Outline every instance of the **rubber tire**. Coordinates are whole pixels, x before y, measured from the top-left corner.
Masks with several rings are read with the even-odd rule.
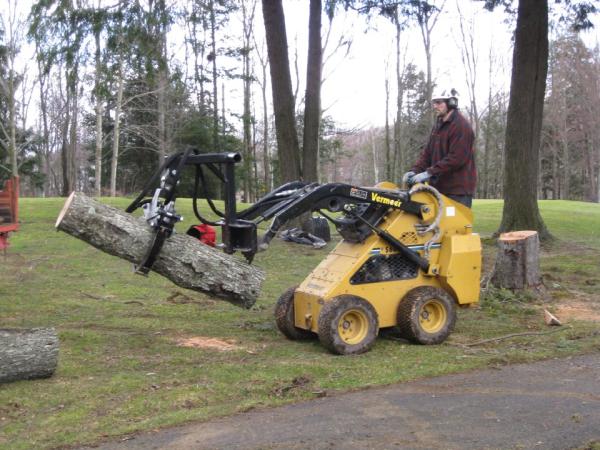
[[[323,217],[313,217],[313,235],[322,239],[326,242],[329,242],[331,239],[331,233],[328,220]]]
[[[445,341],[454,328],[456,320],[456,310],[455,301],[452,296],[442,289],[429,286],[422,286],[413,289],[407,293],[400,303],[397,313],[397,321],[402,336],[412,342],[424,345],[432,345],[439,344]],[[430,332],[424,329],[420,322],[420,317],[423,307],[432,300],[436,300],[438,306],[444,308],[446,315],[445,320],[441,327],[434,332]]]
[[[378,333],[378,314],[372,305],[365,300],[359,297],[351,295],[342,295],[332,299],[325,303],[320,313],[318,323],[319,331],[318,333],[320,342],[323,346],[334,354],[347,355],[364,353],[370,350],[373,346]],[[356,310],[362,313],[367,322],[367,327],[366,334],[360,342],[353,344],[347,343],[340,335],[338,329],[338,325],[344,314],[353,310]]]
[[[284,292],[279,298],[276,303],[274,313],[277,328],[290,340],[306,340],[316,338],[316,334],[310,331],[295,326],[294,309],[294,294],[298,286],[293,286]]]

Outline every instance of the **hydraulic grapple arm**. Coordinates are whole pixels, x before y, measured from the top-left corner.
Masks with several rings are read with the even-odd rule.
[[[341,183],[329,183],[321,185],[315,184],[307,186],[299,192],[285,204],[279,204],[264,213],[263,219],[273,219],[269,228],[261,240],[261,249],[265,249],[277,232],[288,220],[298,217],[306,212],[327,210],[331,212],[339,212],[347,209],[348,205],[373,205],[382,212],[391,207],[401,209],[415,214],[420,215],[420,204],[410,201],[408,193],[404,191],[395,191],[360,188]],[[337,226],[344,225],[343,219],[339,221],[330,218]],[[384,215],[380,214],[378,218]]]
[[[299,181],[287,183],[268,194],[247,209],[238,212],[236,208],[234,165],[242,160],[239,153],[214,153],[202,154],[193,148],[169,157],[144,188],[142,192],[127,208],[127,212],[132,212],[139,207],[143,208],[146,221],[155,229],[155,235],[143,259],[137,267],[137,272],[144,274],[148,272],[166,239],[172,234],[175,223],[182,219],[175,211],[176,192],[184,167],[193,166],[196,171],[193,205],[196,216],[202,223],[222,227],[222,247],[226,253],[242,252],[250,263],[257,251],[266,249],[278,230],[287,222],[307,212],[318,211],[334,223],[344,238],[351,241],[361,241],[378,230],[377,225],[390,208],[399,209],[421,217],[423,204],[411,201],[408,191],[355,187],[344,183],[310,184]],[[218,210],[206,194],[203,167],[207,168],[222,181],[224,189],[224,213]],[[211,222],[200,215],[196,204],[202,187],[213,212],[220,218]],[[271,219],[270,225],[259,244],[257,233],[257,224]],[[322,212],[326,210],[332,212],[346,211],[345,217],[338,219],[331,218]],[[421,258],[410,249],[400,247],[391,238],[390,243],[400,251],[412,253],[411,258]],[[427,262],[423,260],[418,262],[421,267]]]

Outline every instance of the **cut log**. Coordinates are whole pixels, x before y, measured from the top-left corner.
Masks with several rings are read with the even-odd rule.
[[[491,283],[498,287],[512,290],[517,289],[538,288],[541,284],[541,279],[539,261],[539,239],[536,231],[516,231],[501,234],[498,240],[498,249],[494,271],[491,279]]]
[[[180,287],[202,292],[245,308],[251,307],[259,295],[264,273],[261,269],[250,265],[240,259],[203,244],[189,235],[174,233],[164,244],[152,267],[153,271],[167,278]],[[124,259],[133,263],[139,263],[147,250],[153,236],[153,230],[145,221],[118,209],[101,203],[78,192],[73,192],[67,200],[56,222],[56,228],[82,240],[107,253]]]
[[[51,377],[56,369],[58,360],[59,342],[56,331],[52,328],[37,328],[33,329],[0,329],[0,383],[32,379]]]

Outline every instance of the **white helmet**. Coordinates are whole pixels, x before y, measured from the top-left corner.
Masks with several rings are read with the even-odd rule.
[[[449,108],[456,108],[458,105],[458,99],[459,93],[453,88],[449,89],[446,89],[435,92],[432,97],[432,101],[439,100],[444,100],[447,104]]]

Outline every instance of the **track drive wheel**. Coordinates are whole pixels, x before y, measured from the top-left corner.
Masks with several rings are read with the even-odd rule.
[[[378,333],[378,316],[373,306],[365,300],[359,297],[351,295],[341,295],[325,303],[320,313],[318,322],[320,343],[333,353],[344,355],[364,353],[372,348]]]
[[[456,319],[455,301],[447,292],[439,288],[428,286],[422,286],[413,289],[407,293],[400,303],[397,313],[397,320],[402,336],[413,342],[425,345],[440,344],[449,336],[453,329]]]
[[[274,313],[276,322],[278,328],[288,339],[295,340],[302,340],[313,339],[316,337],[315,333],[295,326],[294,303],[294,294],[298,286],[293,286],[284,292],[279,298],[276,304]]]

